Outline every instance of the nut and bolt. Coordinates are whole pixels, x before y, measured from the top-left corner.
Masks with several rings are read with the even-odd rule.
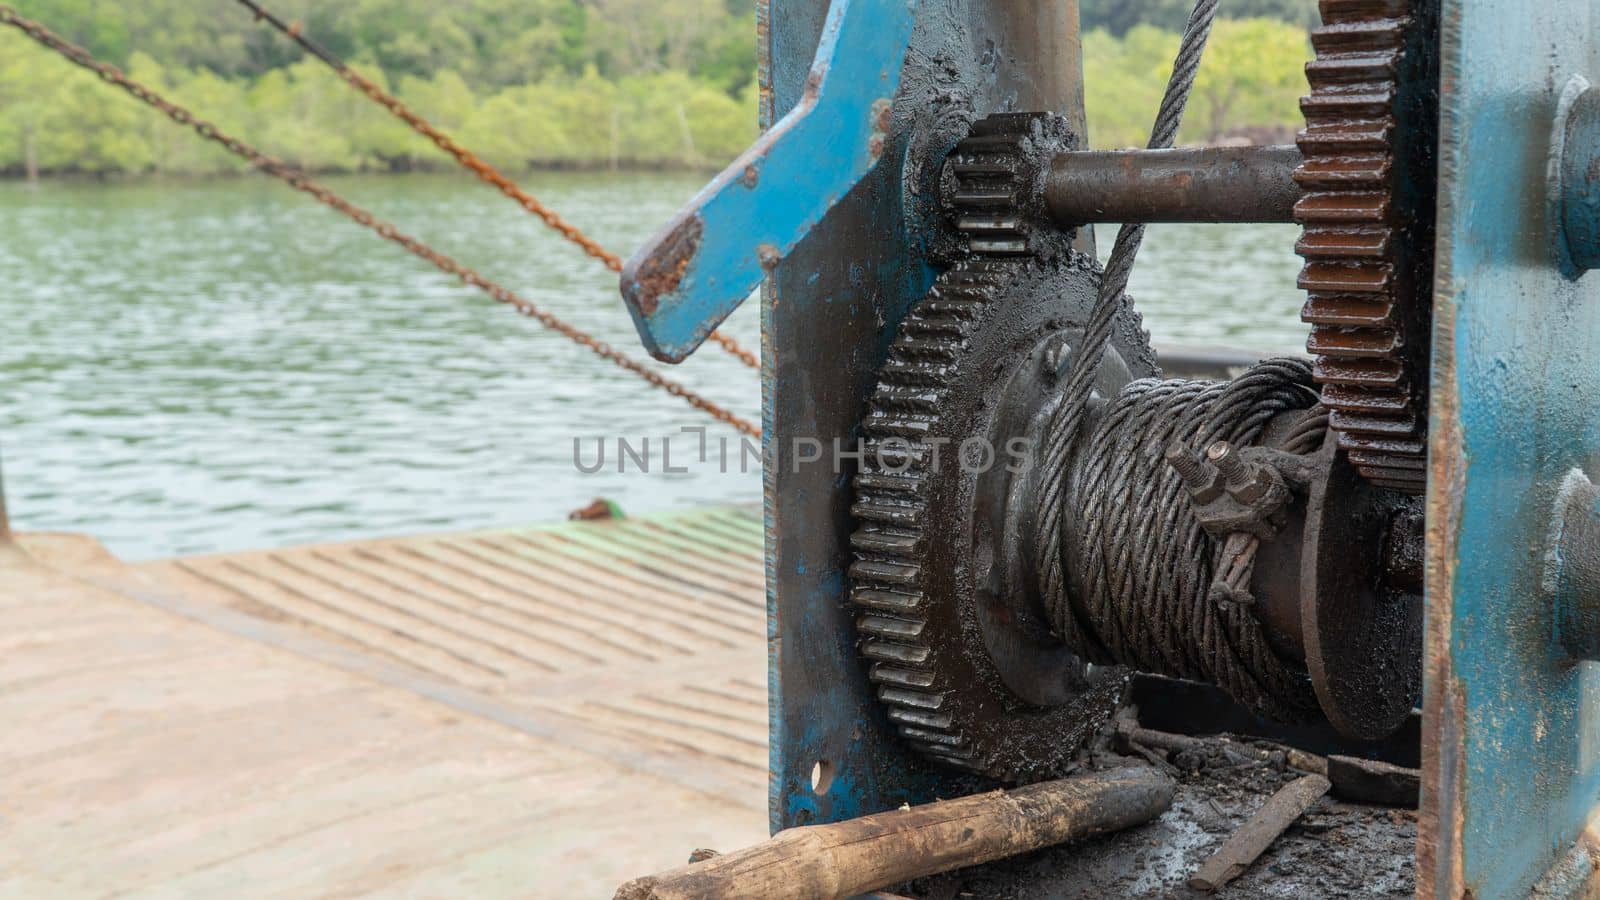
[[[1218,482],[1218,470],[1210,464],[1197,453],[1179,441],[1174,441],[1168,448],[1165,454],[1166,460],[1178,474],[1197,502],[1208,503],[1218,498],[1223,492]]]
[[[1249,483],[1253,474],[1250,467],[1242,459],[1238,451],[1227,441],[1219,441],[1207,448],[1206,459],[1222,473],[1229,487],[1242,487]]]
[[[1244,459],[1240,451],[1228,442],[1220,441],[1208,447],[1206,457],[1223,475],[1228,493],[1238,502],[1249,505],[1255,504],[1269,493],[1274,484],[1274,479],[1263,467],[1251,463]]]

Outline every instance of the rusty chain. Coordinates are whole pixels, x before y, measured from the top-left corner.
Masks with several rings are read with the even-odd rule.
[[[277,178],[426,261],[567,338],[744,433],[759,438],[761,431],[752,423],[677,382],[667,378],[597,338],[407,234],[314,181],[308,175],[256,149],[125,75],[115,66],[99,61],[88,51],[65,40],[43,26],[23,17],[8,5],[0,4],[0,24],[13,26],[38,43],[156,109],[178,124],[192,129],[203,138],[216,142],[264,173]]]
[[[509,178],[378,85],[348,66],[344,61],[305,35],[301,24],[285,22],[253,0],[237,0],[259,21],[263,21],[292,40],[304,50],[329,66],[350,86],[393,114],[487,184],[491,185],[614,272],[621,273],[624,264],[621,257],[605,248],[520,187]],[[709,338],[748,366],[759,369],[760,363],[756,356],[743,348],[732,338],[715,330]]]

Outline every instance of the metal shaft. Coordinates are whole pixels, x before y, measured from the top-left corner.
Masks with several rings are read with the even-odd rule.
[[[1191,222],[1226,223],[1292,223],[1293,209],[1302,192],[1292,175],[1301,162],[1301,153],[1295,146],[1259,146],[1255,147],[1111,151],[1082,151],[1060,154],[1052,162],[1045,186],[1046,203],[1056,221],[1065,226],[1106,223]]]

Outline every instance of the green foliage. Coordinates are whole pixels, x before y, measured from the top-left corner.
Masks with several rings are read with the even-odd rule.
[[[1211,143],[1256,131],[1289,132],[1300,123],[1298,100],[1308,90],[1302,70],[1311,50],[1304,29],[1271,19],[1219,20],[1216,22],[1186,115],[1180,140],[1186,143]],[[1104,30],[1090,31],[1083,37],[1087,112],[1092,143],[1101,148],[1141,147],[1147,140],[1179,42],[1179,34],[1149,25],[1136,25],[1119,38]]]
[[[712,166],[731,158],[754,137],[754,0],[458,0],[445,4],[403,0],[274,0],[269,6],[364,73],[503,166]],[[282,37],[255,23],[230,0],[202,3],[191,0],[13,0],[20,10],[276,157],[314,171],[382,171],[451,165],[443,154]],[[240,171],[240,163],[9,30],[0,34],[0,173],[52,172],[213,174]]]
[[[504,168],[605,166],[714,167],[734,157],[755,136],[755,0],[348,0],[273,0],[272,8],[287,19],[304,22],[308,34]],[[253,22],[232,0],[12,0],[14,5],[219,125],[287,161],[314,171],[381,171],[448,167],[447,157],[280,36]],[[242,163],[7,29],[0,33],[0,173],[219,174],[242,171]],[[1229,10],[1259,10],[1270,17],[1218,22],[1182,138],[1190,142],[1213,140],[1254,128],[1293,127],[1307,49],[1304,29],[1281,21],[1314,9],[1313,0],[1230,0]],[[1085,19],[1103,26],[1084,35],[1091,135],[1099,147],[1143,144],[1162,91],[1189,0],[1084,0]],[[1148,16],[1169,25],[1139,24]]]
[[[1082,24],[1085,31],[1106,30],[1119,38],[1142,23],[1162,29],[1181,33],[1194,6],[1193,0],[1082,0],[1081,9]],[[1235,18],[1270,18],[1307,29],[1318,21],[1317,0],[1229,0],[1222,7],[1222,14]]]

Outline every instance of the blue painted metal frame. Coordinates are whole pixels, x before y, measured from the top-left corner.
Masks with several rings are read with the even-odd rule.
[[[1560,94],[1574,74],[1600,81],[1600,0],[1444,0],[1441,176],[1429,498],[1429,555],[1424,807],[1419,897],[1522,897],[1540,879],[1559,896],[1581,887],[1600,863],[1590,826],[1600,795],[1600,667],[1570,658],[1557,636],[1553,599],[1541,589],[1545,544],[1560,485],[1574,467],[1595,471],[1600,445],[1600,274],[1572,277],[1562,271],[1558,207],[1549,194],[1550,154]]]
[[[800,97],[791,108],[627,263],[622,276],[623,295],[647,350],[658,359],[677,363],[692,353],[721,322],[761,284],[768,270],[791,251],[879,161],[887,140],[892,100],[897,90],[919,0],[834,0],[816,47],[813,64]]]
[[[969,793],[978,785],[931,767],[901,744],[881,712],[856,651],[852,617],[845,604],[851,493],[848,466],[836,470],[827,460],[800,466],[788,457],[798,440],[852,446],[879,368],[906,309],[925,294],[936,274],[926,261],[923,224],[939,171],[937,164],[976,118],[1001,110],[1055,109],[1081,129],[1083,125],[1076,0],[922,0],[882,161],[819,222],[813,234],[775,268],[762,296],[764,436],[767,446],[766,488],[771,720],[770,818],[773,829],[850,818],[898,806]],[[758,24],[764,36],[762,78],[768,123],[804,100],[808,64],[824,31],[825,0],[762,0]],[[1092,234],[1085,228],[1079,240],[1092,250]]]

